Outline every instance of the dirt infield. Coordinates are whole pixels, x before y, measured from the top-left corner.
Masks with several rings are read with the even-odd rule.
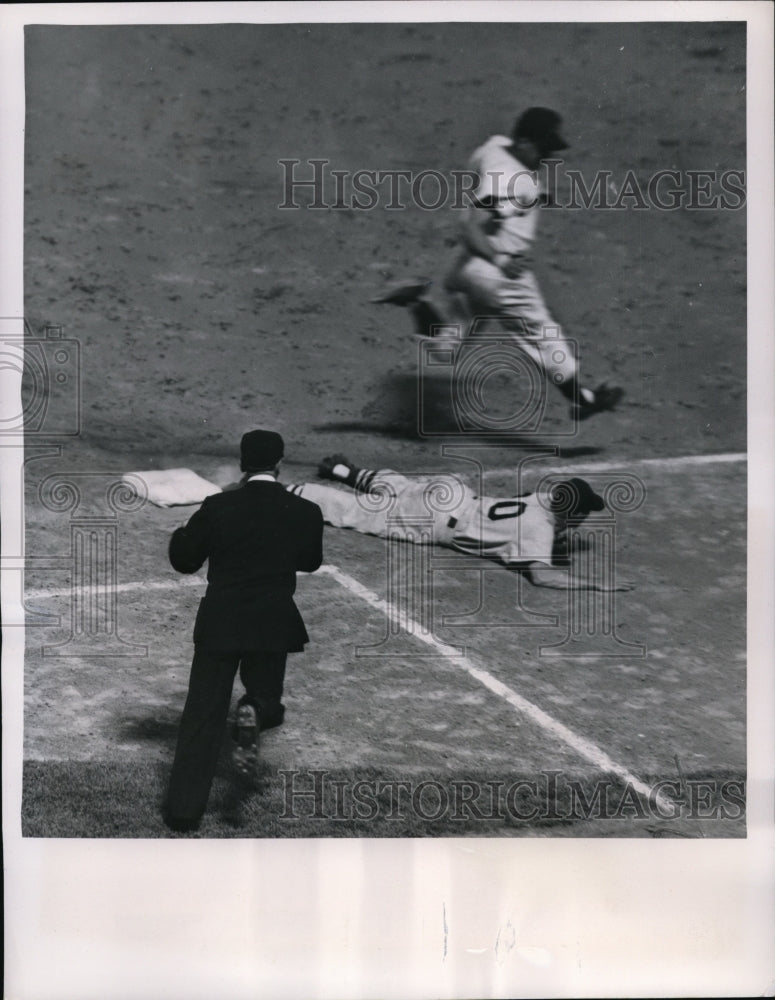
[[[310,189],[295,189],[299,209],[283,208],[290,159],[299,178],[310,178],[309,160],[326,159],[331,170],[436,170],[449,177],[486,135],[507,130],[520,107],[538,103],[560,108],[571,145],[567,163],[588,178],[605,169],[617,191],[630,169],[644,186],[658,172],[745,170],[745,26],[712,24],[507,25],[399,25],[28,28],[25,205],[26,318],[37,335],[54,323],[81,347],[77,437],[31,437],[26,471],[29,610],[63,615],[61,625],[30,627],[25,668],[25,758],[30,761],[169,761],[187,680],[193,617],[201,589],[180,583],[166,562],[167,537],[189,510],[105,511],[104,485],[130,470],[187,466],[223,485],[235,477],[234,452],[243,430],[268,425],[286,438],[285,482],[308,479],[322,455],[341,450],[365,465],[416,472],[462,467],[443,447],[475,443],[484,466],[505,470],[487,488],[511,493],[510,468],[536,444],[560,451],[554,462],[617,462],[624,471],[648,458],[746,452],[745,211],[637,208],[546,211],[540,220],[537,271],[551,306],[578,347],[590,382],[612,379],[628,391],[620,410],[585,423],[568,438],[566,406],[550,396],[541,435],[517,444],[456,436],[440,381],[424,373],[406,314],[368,301],[387,281],[426,274],[440,281],[453,255],[457,221],[453,210],[309,207]],[[745,774],[745,462],[637,470],[647,492],[642,508],[617,520],[618,567],[637,589],[617,599],[617,631],[624,641],[645,645],[645,657],[548,658],[537,651],[561,638],[567,598],[527,589],[518,598],[512,573],[449,554],[434,573],[434,614],[469,616],[469,623],[437,628],[441,639],[464,646],[468,660],[647,780]],[[264,753],[271,767],[375,767],[398,773],[540,773],[553,768],[593,776],[595,768],[456,665],[402,639],[394,657],[354,655],[384,635],[384,618],[325,572],[300,581],[299,599],[313,642],[288,670],[288,723],[266,737]],[[87,514],[117,532],[118,632],[108,653],[69,655],[68,640],[74,523]],[[385,597],[384,545],[377,539],[327,530],[325,561]],[[45,479],[76,477],[84,504],[77,513],[45,501]],[[506,378],[494,387],[492,405],[507,405],[514,387]],[[35,454],[36,443],[59,446],[59,454]],[[561,625],[541,625],[538,615],[556,615]]]

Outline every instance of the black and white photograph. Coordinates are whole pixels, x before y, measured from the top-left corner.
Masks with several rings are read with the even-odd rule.
[[[759,974],[767,925],[709,958],[669,951],[632,985],[620,955],[606,962],[599,987],[570,951],[558,958],[526,909],[512,911],[495,878],[498,918],[486,916],[468,867],[456,902],[430,889],[446,851],[548,865],[547,888],[569,858],[595,858],[566,902],[583,924],[578,893],[600,861],[666,849],[716,879],[711,848],[729,860],[729,878],[759,836],[772,837],[771,803],[756,807],[773,768],[751,749],[771,683],[766,621],[772,557],[771,488],[772,305],[760,282],[771,282],[771,142],[771,87],[753,88],[751,58],[771,62],[772,8],[751,3],[699,4],[681,20],[663,4],[629,5],[392,3],[373,4],[129,4],[22,6],[14,59],[23,138],[8,175],[18,200],[3,292],[3,715],[15,791],[2,810],[20,851],[75,850],[106,867],[113,852],[152,859],[142,876],[201,849],[273,872],[254,878],[258,900],[278,892],[287,906],[338,884],[314,859],[404,858],[405,934],[433,951],[442,971],[403,990],[385,985],[398,949],[386,944],[376,966],[313,983],[309,969],[231,967],[220,993],[207,973],[192,993],[131,978],[102,996],[351,996],[532,996],[689,994],[699,986],[735,996],[740,968]],[[362,885],[353,915],[309,952],[335,961],[349,920],[372,923]],[[281,859],[307,851],[280,893]],[[29,996],[65,996],[28,972]],[[460,910],[484,927],[481,939],[455,924]],[[712,952],[713,933],[698,915],[692,932]],[[657,897],[644,922],[646,936],[659,926]],[[539,876],[531,869],[524,883],[540,899]],[[162,905],[170,922],[197,918]],[[377,861],[372,892],[391,868]]]

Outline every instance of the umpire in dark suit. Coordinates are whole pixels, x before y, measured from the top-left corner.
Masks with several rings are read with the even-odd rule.
[[[287,653],[301,652],[309,637],[293,599],[297,571],[314,572],[322,563],[323,518],[319,506],[288,492],[276,481],[284,448],[280,434],[256,429],[244,435],[241,442],[241,468],[244,474],[240,487],[207,498],[186,525],[173,532],[168,555],[176,571],[193,574],[209,559],[207,591],[200,604],[194,629],[195,648],[186,703],[183,711],[165,810],[165,822],[175,830],[194,830],[204,814],[221,747],[237,668],[246,691],[238,706],[238,726],[242,726],[240,744],[251,743],[255,758],[258,731],[282,724],[284,713],[282,698]]]

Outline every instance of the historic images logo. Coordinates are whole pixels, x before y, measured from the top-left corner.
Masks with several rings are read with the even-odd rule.
[[[663,779],[650,786],[637,787],[631,782],[608,777],[591,782],[572,779],[559,770],[543,770],[534,778],[480,780],[390,779],[386,778],[338,779],[325,769],[281,770],[284,806],[280,820],[314,819],[323,821],[360,822],[401,821],[413,818],[425,822],[469,823],[499,820],[521,823],[602,820],[738,820],[745,816],[745,781],[741,779]]]
[[[630,169],[619,176],[611,170],[597,170],[590,179],[577,169],[564,168],[562,184],[559,168],[565,161],[558,159],[547,159],[534,171],[523,170],[509,175],[494,170],[485,172],[506,194],[517,189],[520,179],[528,177],[534,186],[550,193],[537,196],[534,203],[520,202],[522,208],[581,210],[586,209],[619,211],[636,210],[740,210],[746,203],[746,173],[739,169],[661,169],[645,175]],[[379,209],[399,211],[414,207],[427,211],[462,210],[476,203],[475,195],[480,179],[474,171],[454,170],[447,173],[437,170],[332,169],[328,158],[298,159],[278,159],[281,168],[283,199],[277,207],[286,210],[308,209],[313,210],[368,211]]]

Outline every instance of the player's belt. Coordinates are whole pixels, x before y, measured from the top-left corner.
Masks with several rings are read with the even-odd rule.
[[[447,522],[447,527],[451,529],[455,528],[458,522],[458,518],[451,516]]]

